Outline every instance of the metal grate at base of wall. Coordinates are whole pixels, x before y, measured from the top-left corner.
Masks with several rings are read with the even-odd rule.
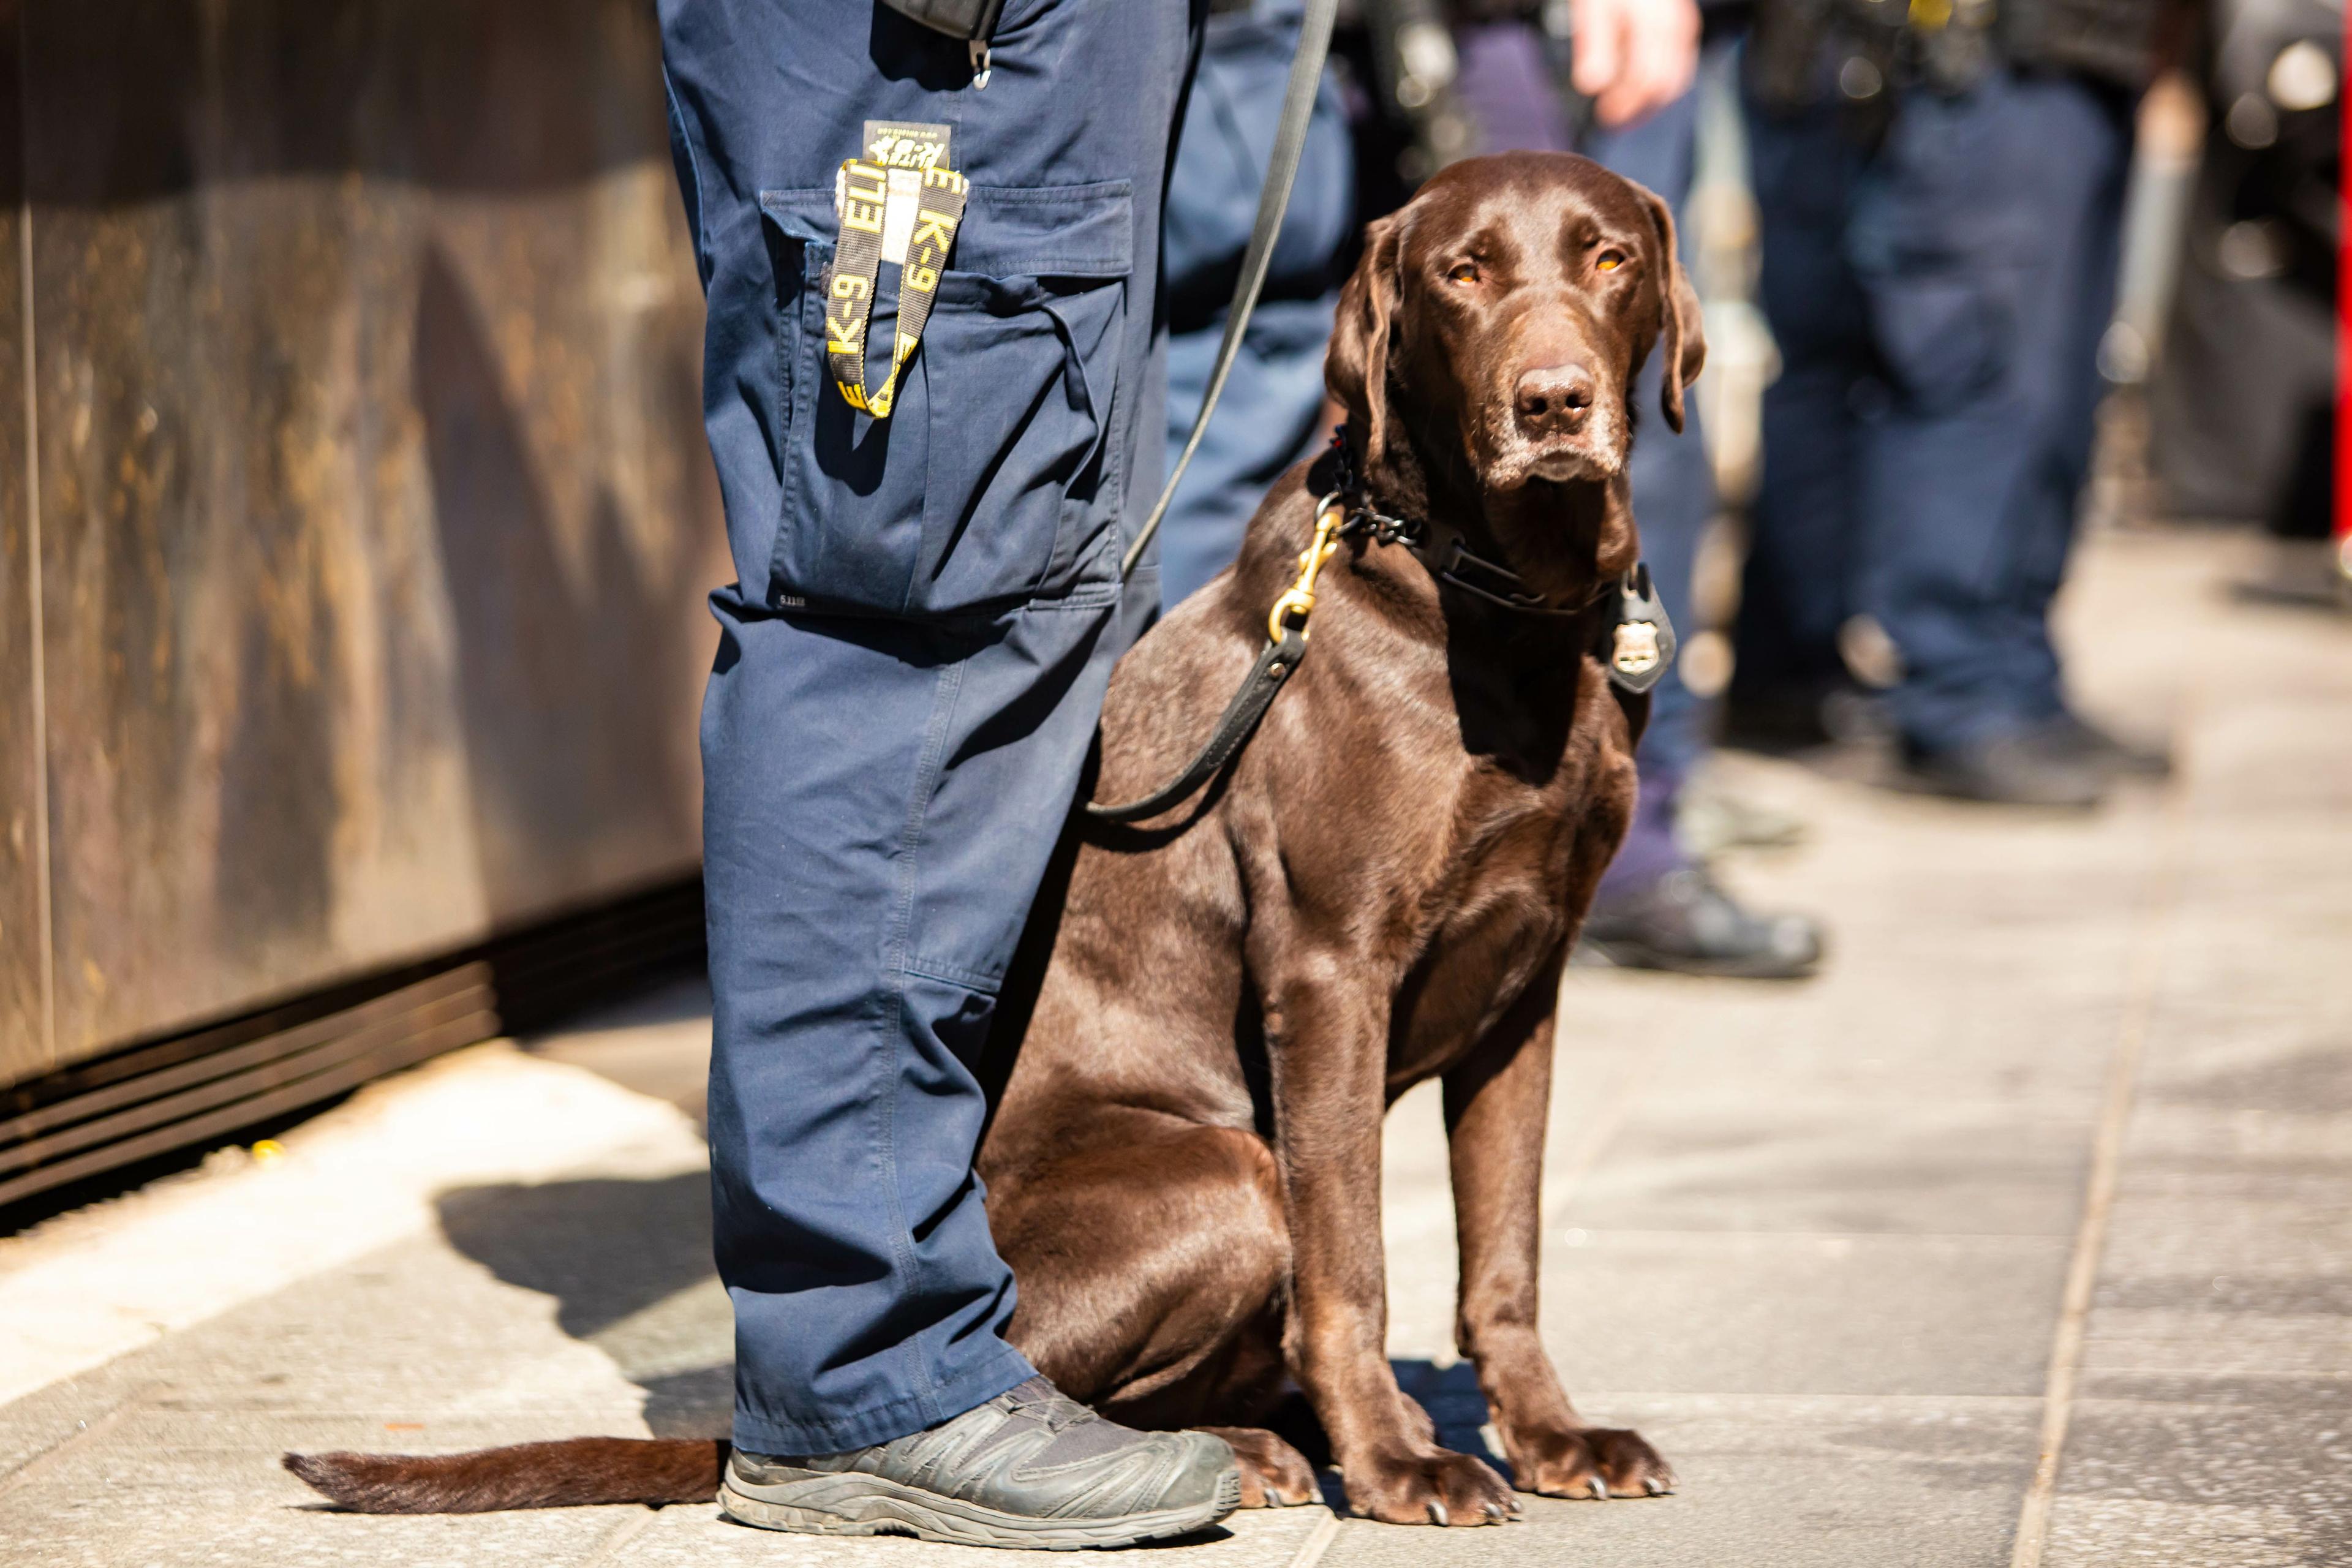
[[[8,1206],[21,1199],[293,1112],[451,1049],[545,1025],[570,1011],[702,961],[704,935],[700,882],[697,879],[651,889],[593,910],[539,923],[460,952],[299,997],[264,1010],[143,1043],[0,1091],[0,1229]]]

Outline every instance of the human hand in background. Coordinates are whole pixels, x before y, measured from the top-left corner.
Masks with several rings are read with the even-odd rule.
[[[1592,100],[1599,122],[1610,128],[1624,125],[1670,103],[1687,90],[1696,76],[1701,25],[1696,0],[1570,0],[1573,26],[1573,88]]]

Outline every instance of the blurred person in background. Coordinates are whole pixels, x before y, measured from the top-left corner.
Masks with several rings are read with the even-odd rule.
[[[1853,670],[1882,687],[1912,783],[1956,797],[2032,805],[2088,807],[2125,772],[2161,773],[2165,758],[2119,742],[2069,707],[2048,625],[2086,480],[2101,385],[2095,355],[2112,310],[2135,99],[2154,71],[2160,0],[1916,0],[1906,8],[1867,0],[1759,0],[1742,73],[1754,185],[1761,219],[1761,302],[1784,364],[1766,398],[1762,487],[1753,518],[1733,695],[1736,720],[1789,742],[1812,740]]]
[[[2341,205],[2340,102],[2344,19],[2340,0],[2215,0],[2204,12],[2196,60],[2205,90],[2206,132],[2189,207],[2179,288],[2150,393],[2150,458],[2170,512],[2205,519],[2258,520],[2284,539],[2325,540],[2332,520],[2336,354],[2334,333]]]

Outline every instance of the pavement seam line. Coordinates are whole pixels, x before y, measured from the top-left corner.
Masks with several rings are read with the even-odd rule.
[[[1339,1531],[1340,1521],[1336,1512],[1327,1510],[1325,1516],[1316,1526],[1290,1561],[1287,1568],[1313,1568],[1323,1557]]]
[[[38,1452],[4,1476],[0,1476],[0,1495],[6,1495],[55,1466],[66,1454],[117,1425],[145,1392],[144,1387],[131,1390],[122,1401],[93,1420],[82,1424],[72,1433]]]
[[[632,1516],[622,1520],[603,1540],[582,1563],[580,1568],[597,1568],[613,1561],[623,1549],[648,1528],[660,1516],[660,1507],[646,1506],[641,1508]]]
[[[2124,1007],[2109,1064],[2082,1214],[2074,1244],[2047,1371],[2035,1471],[2021,1506],[2010,1568],[2039,1568],[2047,1545],[2058,1479],[2109,1221],[2116,1200],[2124,1145],[2184,868],[2189,785],[2184,779],[2170,791],[2159,823],[2157,847],[2126,973]],[[2193,691],[2177,731],[2185,732],[2197,706]]]

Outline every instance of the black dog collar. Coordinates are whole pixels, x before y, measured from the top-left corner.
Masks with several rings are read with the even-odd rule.
[[[1329,447],[1338,471],[1336,493],[1349,509],[1344,535],[1368,532],[1375,543],[1404,545],[1441,582],[1481,600],[1518,613],[1565,617],[1582,616],[1611,591],[1605,585],[1582,605],[1564,606],[1549,602],[1512,569],[1471,552],[1451,530],[1442,542],[1432,540],[1428,523],[1383,514],[1370,504],[1353,468],[1343,423],[1334,429]],[[1671,667],[1677,644],[1674,628],[1657,595],[1646,563],[1639,563],[1614,587],[1618,595],[1617,613],[1612,626],[1605,664],[1613,683],[1636,694],[1649,691]]]
[[[1300,576],[1269,611],[1267,642],[1202,746],[1169,784],[1143,797],[1118,805],[1088,802],[1083,811],[1097,821],[1127,826],[1157,816],[1193,795],[1221,773],[1246,744],[1282,686],[1297,669],[1307,649],[1307,622],[1315,606],[1317,576],[1342,538],[1368,534],[1379,544],[1403,544],[1441,581],[1507,610],[1553,616],[1578,616],[1595,607],[1610,590],[1604,586],[1584,606],[1556,606],[1532,592],[1516,572],[1470,552],[1449,530],[1444,546],[1431,544],[1426,524],[1388,516],[1372,508],[1354,480],[1344,446],[1344,425],[1332,437],[1340,485],[1318,503],[1315,535],[1300,559]],[[1673,628],[1656,598],[1646,564],[1639,564],[1615,585],[1619,595],[1604,662],[1612,682],[1633,693],[1648,692],[1670,668],[1675,646]],[[1469,579],[1465,571],[1486,574],[1493,587]]]

